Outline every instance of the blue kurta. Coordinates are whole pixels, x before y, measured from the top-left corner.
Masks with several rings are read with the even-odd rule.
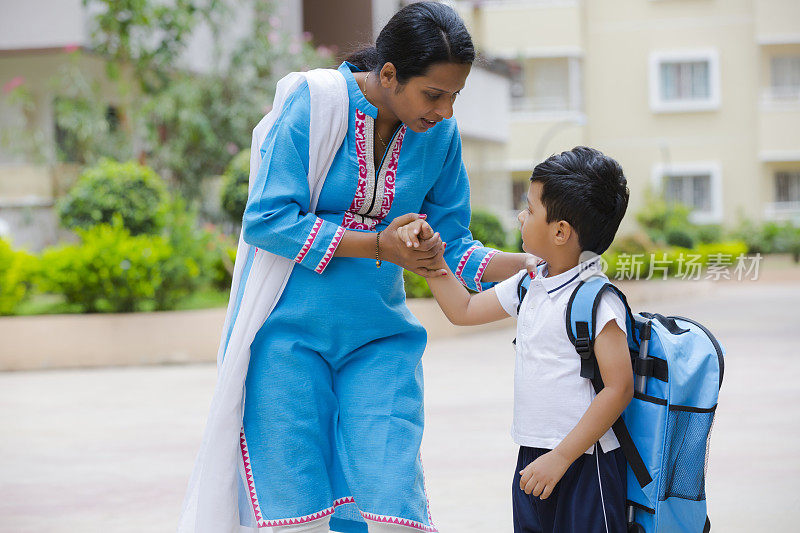
[[[307,521],[332,514],[331,527],[341,531],[365,531],[363,519],[400,523],[425,531],[435,531],[429,513],[419,452],[423,427],[423,385],[421,361],[427,334],[406,306],[401,267],[387,262],[378,270],[373,259],[332,257],[346,229],[373,232],[383,229],[397,216],[411,212],[426,213],[428,221],[447,243],[445,258],[452,270],[469,289],[482,290],[481,277],[494,252],[471,238],[468,228],[470,218],[468,178],[461,157],[461,143],[455,120],[444,120],[423,134],[401,126],[395,133],[378,170],[374,168],[373,129],[378,110],[365,99],[351,72],[356,68],[346,62],[339,67],[347,81],[350,104],[348,130],[325,181],[315,213],[309,213],[308,167],[310,94],[306,83],[288,98],[281,115],[261,147],[263,157],[242,221],[245,242],[297,262],[278,303],[251,344],[241,445],[245,463],[245,483],[241,486],[240,513],[244,525],[265,527]]]

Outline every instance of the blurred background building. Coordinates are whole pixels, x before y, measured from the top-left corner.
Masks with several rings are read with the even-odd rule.
[[[466,21],[483,60],[476,65],[456,107],[472,189],[473,206],[495,212],[511,228],[534,165],[549,155],[582,144],[597,147],[621,161],[632,186],[631,214],[643,208],[647,191],[691,207],[693,222],[735,225],[742,218],[758,221],[787,220],[800,215],[800,4],[795,0],[450,0]],[[65,236],[52,212],[55,200],[73,183],[79,167],[52,156],[62,139],[52,111],[59,98],[48,81],[76,49],[90,51],[92,10],[80,0],[0,0],[0,82],[7,93],[23,80],[31,89],[31,101],[22,107],[38,149],[23,156],[7,134],[0,149],[0,234],[13,235],[14,244],[37,250]],[[295,36],[312,34],[314,45],[328,47],[337,59],[375,39],[380,28],[406,0],[280,0],[273,3],[283,29]],[[248,4],[230,0],[232,15],[221,27],[222,41],[202,23],[194,30],[180,61],[184,69],[202,74],[228,57],[225,44],[247,35],[253,26]],[[102,85],[108,85],[101,58],[89,53],[81,55],[81,69]],[[125,114],[119,91],[101,87],[110,123]],[[13,131],[21,106],[0,105],[0,128]],[[628,216],[622,231],[635,229],[635,217]],[[205,194],[217,196],[211,179]]]
[[[58,97],[50,77],[70,62],[71,51],[82,50],[89,52],[80,56],[80,69],[100,85],[109,120],[125,115],[125,104],[104,75],[104,62],[91,52],[92,10],[79,0],[31,0],[27,2],[0,0],[0,83],[8,94],[20,82],[31,88],[30,101],[23,106],[28,117],[19,117],[19,106],[0,105],[0,126],[8,132],[17,127],[23,129],[23,118],[34,127],[25,141],[36,143],[35,150],[20,150],[13,135],[4,137],[0,152],[0,235],[10,236],[16,246],[38,250],[70,235],[60,228],[52,207],[74,182],[81,168],[55,155],[62,140],[53,109]],[[467,88],[459,99],[456,111],[464,146],[464,157],[470,176],[474,205],[498,213],[510,228],[513,224],[511,174],[505,164],[511,116],[510,78],[497,70],[478,66],[473,69]],[[329,2],[325,0],[280,0],[273,2],[282,30],[296,37],[311,34],[316,46],[328,47],[338,59],[374,40],[381,28],[404,2],[387,0]],[[250,4],[230,0],[232,13],[221,29],[223,49],[219,51],[211,28],[202,24],[195,29],[181,58],[182,68],[198,73],[207,72],[231,53],[223,46],[245,36],[253,28]],[[212,212],[218,202],[218,180],[207,180],[204,203]]]
[[[780,220],[800,216],[800,2],[793,0],[526,0],[455,1],[481,51],[513,62],[511,132],[506,168],[512,172],[516,199],[522,195],[532,166],[548,155],[583,143],[598,148],[621,161],[630,181],[632,196],[629,212],[639,211],[647,187],[671,200],[690,205],[694,222],[734,224],[741,215],[753,220]],[[626,217],[627,230],[635,223],[634,217]]]

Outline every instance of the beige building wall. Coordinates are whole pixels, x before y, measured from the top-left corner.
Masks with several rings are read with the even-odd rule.
[[[693,218],[700,223],[738,224],[741,215],[754,220],[800,218],[800,59],[800,3],[795,0],[725,0],[707,1],[653,0],[542,0],[516,1],[490,0],[481,2],[463,1],[457,4],[484,52],[515,60],[521,71],[515,80],[508,162],[519,193],[534,163],[552,153],[583,143],[596,147],[621,161],[629,180],[633,198],[622,231],[635,230],[635,213],[642,208],[646,189],[661,191],[666,184],[670,197],[685,197],[697,203]],[[690,94],[690,98],[676,101],[673,93]]]

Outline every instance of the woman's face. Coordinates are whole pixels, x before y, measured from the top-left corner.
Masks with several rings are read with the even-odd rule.
[[[404,84],[399,84],[395,75],[387,76],[387,67],[391,67],[392,75],[395,71],[393,65],[387,63],[381,72],[381,85],[388,90],[388,105],[397,118],[415,132],[424,132],[433,127],[442,120],[452,117],[454,103],[458,94],[463,88],[471,68],[471,64],[449,63],[437,63],[428,68],[424,75],[412,77]]]

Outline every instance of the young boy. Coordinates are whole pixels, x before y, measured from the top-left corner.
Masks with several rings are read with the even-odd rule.
[[[515,533],[569,532],[574,533],[620,533],[626,531],[625,504],[625,460],[611,427],[631,400],[633,392],[632,370],[626,336],[625,310],[620,298],[606,292],[597,311],[597,332],[594,348],[604,387],[597,396],[589,380],[580,376],[580,358],[567,336],[565,318],[566,305],[577,283],[591,275],[603,276],[597,256],[609,248],[626,210],[629,195],[626,179],[618,163],[595,149],[580,147],[553,156],[534,168],[527,197],[527,208],[518,214],[524,250],[544,260],[529,273],[524,270],[484,292],[470,295],[441,261],[444,275],[426,279],[434,295],[450,322],[461,325],[482,324],[518,314],[517,326],[513,437],[520,447],[513,487],[513,516]],[[518,298],[518,283],[525,274],[533,278],[521,305]],[[408,242],[416,241],[412,224],[399,230]]]

